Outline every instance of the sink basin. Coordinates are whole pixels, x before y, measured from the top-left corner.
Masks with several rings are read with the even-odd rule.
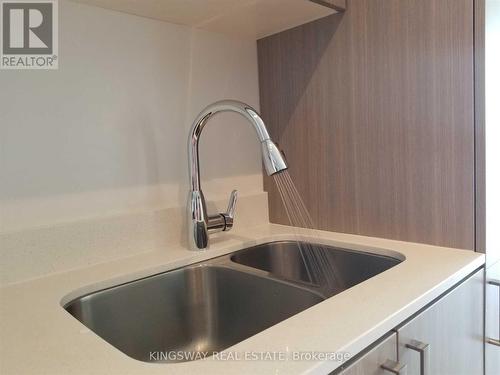
[[[273,276],[289,281],[316,285],[321,288],[324,294],[329,297],[364,281],[400,263],[401,260],[393,257],[356,251],[329,246],[305,242],[289,241],[280,241],[260,245],[239,251],[230,257],[233,262],[268,272]],[[321,276],[326,275],[328,283]]]
[[[221,266],[199,265],[171,271],[86,295],[70,302],[64,306],[67,311],[103,339],[132,358],[149,362],[176,362],[199,359],[196,355],[208,356],[235,344],[320,302],[324,299],[317,293],[279,281]]]
[[[268,328],[330,297],[398,264],[402,260],[393,257],[368,253],[305,242],[281,241],[259,245],[199,263],[116,286],[79,297],[64,305],[65,309],[78,320],[103,339],[132,358],[147,362],[184,362],[208,357]],[[324,274],[334,276],[325,279]]]

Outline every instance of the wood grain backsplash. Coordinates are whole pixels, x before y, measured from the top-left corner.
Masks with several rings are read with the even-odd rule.
[[[349,0],[347,4],[347,11],[258,41],[261,111],[272,135],[286,154],[290,173],[309,210],[317,228],[321,229],[470,249],[474,249],[474,119],[473,0]],[[288,223],[278,194],[271,179],[266,179],[265,186],[269,193],[271,222]]]

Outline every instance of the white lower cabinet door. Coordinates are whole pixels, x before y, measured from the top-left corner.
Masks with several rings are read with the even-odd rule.
[[[485,305],[486,309],[486,320],[485,325],[486,343],[485,347],[486,371],[486,375],[500,375],[500,262],[498,262],[486,270],[486,301]]]
[[[484,296],[484,272],[482,269],[418,315],[398,330],[399,361],[407,366],[407,375],[482,375],[484,370],[484,342],[483,338],[484,324],[483,316]]]
[[[377,375],[398,374],[405,375],[405,366],[400,366],[397,362],[397,333],[393,333],[377,344],[344,370],[339,373],[343,375]]]

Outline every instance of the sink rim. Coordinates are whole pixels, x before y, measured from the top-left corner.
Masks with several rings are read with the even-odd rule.
[[[296,239],[298,240],[282,240],[270,241],[257,244],[238,250],[232,252],[227,254],[232,262],[238,264],[242,264],[233,260],[234,257],[238,255],[238,253],[242,254],[255,248],[262,246],[275,244],[292,243],[308,243],[312,245],[329,247],[339,251],[350,253],[361,254],[381,258],[386,258],[398,261],[398,264],[406,260],[406,257],[402,254],[391,250],[381,249],[375,249],[378,251],[374,252],[347,248],[348,247],[339,246],[331,244],[326,244]]]
[[[85,296],[109,289],[138,281],[181,269],[198,266],[213,262],[222,263],[231,268],[241,268],[242,271],[274,279],[278,281],[290,284],[296,287],[310,289],[314,284],[291,282],[287,280],[279,278],[266,271],[257,269],[234,262],[231,259],[236,253],[245,251],[257,246],[279,243],[294,242],[306,242],[315,245],[320,245],[334,247],[340,250],[344,251],[391,258],[400,261],[393,268],[407,260],[406,256],[397,251],[380,247],[342,241],[333,241],[319,237],[301,235],[299,239],[292,236],[288,235],[282,238],[273,240],[261,240],[251,244],[245,245],[245,247],[229,251],[224,254],[216,255],[210,258],[181,265],[159,271],[148,270],[148,269],[143,270],[145,275],[136,277],[132,274],[104,279],[75,289],[61,297],[58,304],[64,309],[68,305],[76,300]]]

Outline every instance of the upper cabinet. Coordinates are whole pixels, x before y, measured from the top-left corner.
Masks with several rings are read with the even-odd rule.
[[[209,31],[218,32],[236,36],[259,39],[341,11],[345,9],[345,0],[74,0],[72,1],[110,9],[136,15],[189,26]]]

